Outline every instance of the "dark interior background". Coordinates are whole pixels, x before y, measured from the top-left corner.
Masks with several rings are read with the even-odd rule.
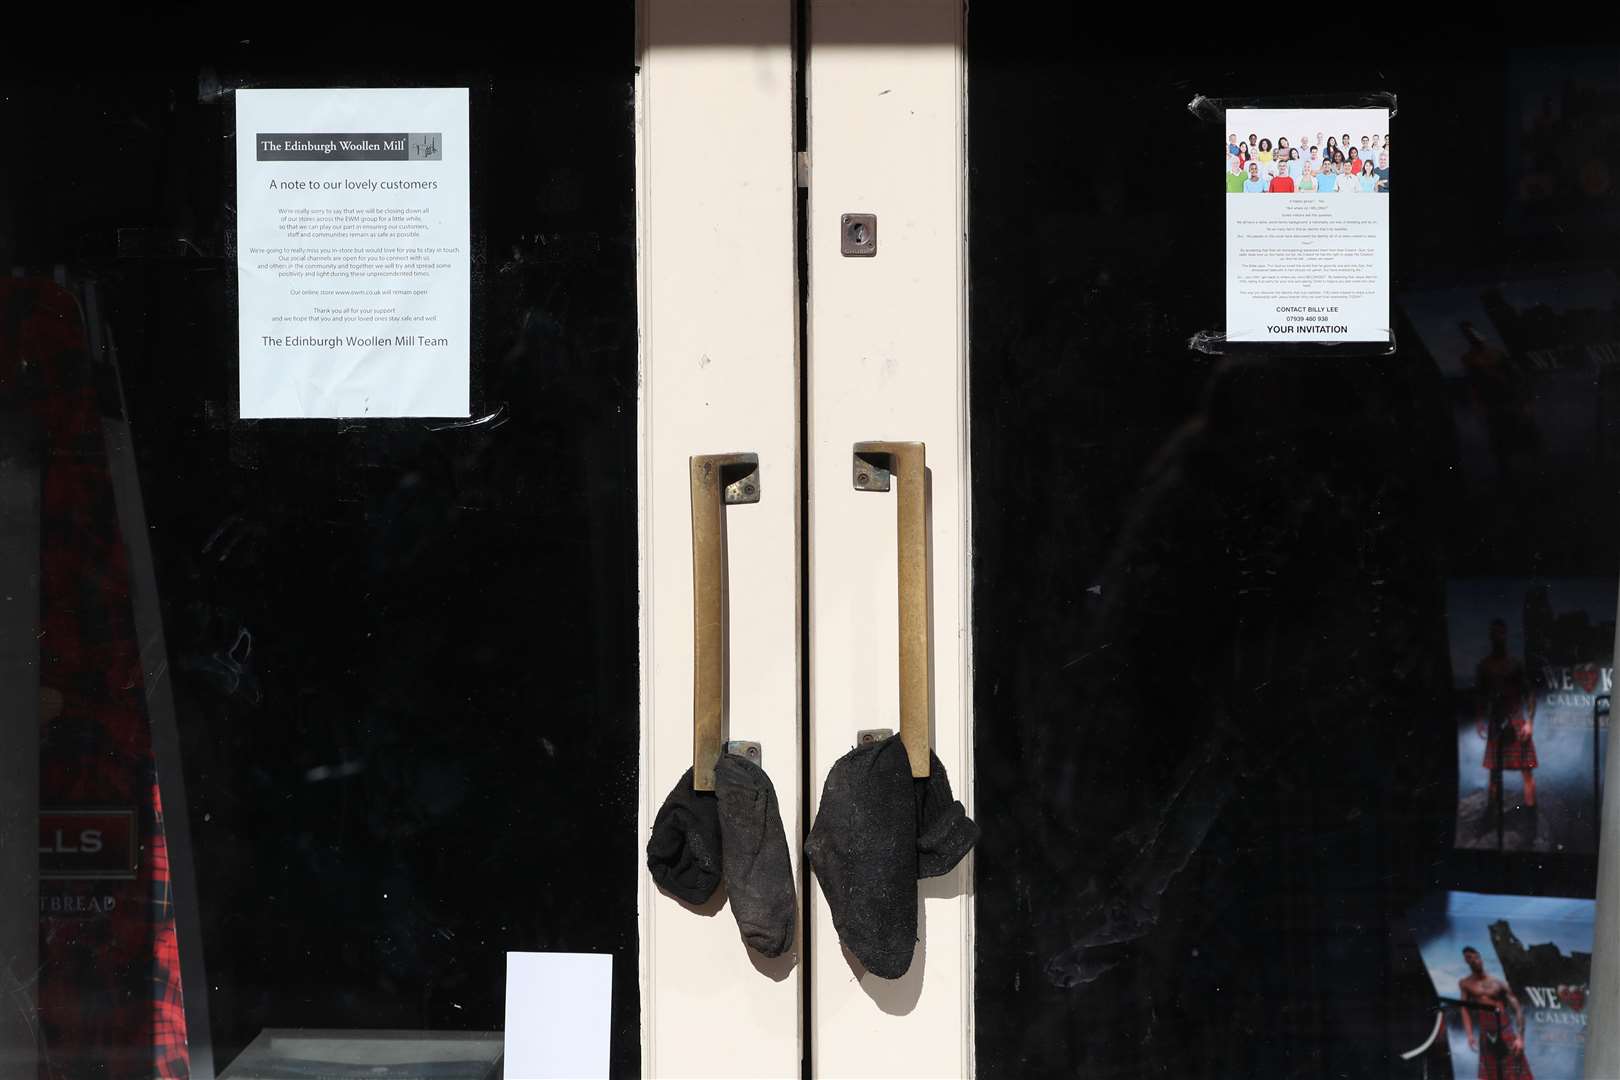
[[[611,3],[490,15],[428,6],[260,10],[253,26],[230,27],[200,7],[110,15],[77,9],[74,25],[18,24],[3,82],[9,151],[0,170],[0,265],[96,282],[114,338],[150,528],[184,751],[190,814],[216,1061],[222,1067],[264,1027],[500,1029],[506,950],[610,951],[615,957],[614,1073],[639,1072],[636,912],[637,685],[633,4]],[[247,85],[446,85],[471,87],[473,224],[473,417],[495,416],[475,428],[408,420],[243,422],[237,419],[232,88]]]
[[[1371,8],[1359,30],[1169,12],[1040,14],[1012,5],[974,5],[969,15],[970,253],[977,806],[984,835],[976,854],[978,1068],[984,1077],[1281,1077],[1425,1075],[1395,1054],[1423,1042],[1433,1021],[1434,992],[1416,956],[1403,913],[1435,889],[1591,898],[1596,860],[1588,855],[1454,851],[1457,744],[1447,618],[1448,583],[1481,578],[1615,577],[1613,369],[1592,358],[1617,339],[1614,300],[1504,343],[1518,362],[1535,348],[1566,348],[1554,374],[1535,373],[1530,410],[1544,442],[1517,452],[1508,478],[1472,466],[1456,421],[1472,407],[1455,359],[1467,347],[1439,289],[1483,295],[1500,281],[1546,274],[1554,310],[1561,282],[1612,273],[1620,204],[1620,53],[1609,30],[1490,5],[1461,12]],[[1228,128],[1188,110],[1194,94],[1233,99],[1395,92],[1398,190],[1392,186],[1393,356],[1349,348],[1290,358],[1201,353],[1188,340],[1224,323],[1224,195],[1214,180]],[[1530,138],[1520,125],[1548,100],[1560,119]],[[1423,331],[1425,311],[1452,336]]]

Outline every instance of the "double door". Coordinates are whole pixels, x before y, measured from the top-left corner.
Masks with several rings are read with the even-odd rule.
[[[782,808],[803,906],[797,955],[769,962],[742,948],[728,915],[696,915],[642,879],[645,1065],[653,1075],[795,1075],[805,1061],[819,1076],[966,1075],[972,1058],[971,859],[919,888],[916,953],[899,979],[870,974],[841,944],[822,892],[801,856],[831,766],[867,732],[917,724],[972,811],[965,308],[963,11],[957,3],[792,5],[653,2],[644,9],[640,95],[643,352],[645,757],[642,826],[693,759],[694,590],[692,457],[720,453],[757,454],[758,501],[725,509],[725,739],[758,741]],[[870,460],[893,468],[882,493],[856,447],[875,442],[916,444],[915,471],[896,454]],[[717,1056],[709,1039],[723,1028],[726,1053]]]

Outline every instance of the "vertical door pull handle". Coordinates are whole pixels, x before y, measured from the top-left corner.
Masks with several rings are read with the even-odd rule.
[[[853,483],[856,491],[889,491],[893,480],[898,480],[897,506],[899,647],[898,655],[900,735],[907,752],[913,778],[930,775],[929,698],[930,627],[928,613],[928,544],[926,514],[926,468],[925,445],[921,442],[868,441],[854,444]]]
[[[715,790],[715,766],[720,754],[726,687],[725,579],[726,561],[724,506],[757,503],[761,494],[757,453],[728,453],[693,456],[689,459],[692,533],[694,642],[693,659],[693,789],[700,791]]]

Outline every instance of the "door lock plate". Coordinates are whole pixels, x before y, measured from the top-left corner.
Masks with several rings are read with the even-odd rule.
[[[872,257],[876,255],[877,231],[877,222],[876,215],[871,213],[844,213],[841,218],[840,232],[841,254],[847,257]]]

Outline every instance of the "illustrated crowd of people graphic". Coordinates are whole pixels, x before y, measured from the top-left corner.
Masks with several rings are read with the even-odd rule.
[[[1355,138],[1348,132],[1335,136],[1316,132],[1314,139],[1307,134],[1295,141],[1284,135],[1275,139],[1250,134],[1243,140],[1235,133],[1228,133],[1227,153],[1227,193],[1389,193],[1390,135],[1368,134]]]

